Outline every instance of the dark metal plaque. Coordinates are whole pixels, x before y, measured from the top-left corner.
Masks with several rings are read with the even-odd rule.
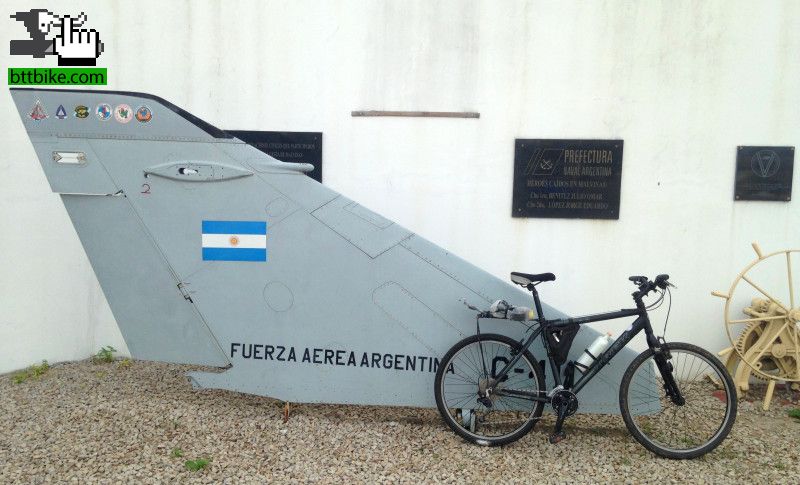
[[[512,213],[513,217],[613,219],[619,219],[620,190],[623,148],[623,140],[569,140],[547,139],[516,139]]]
[[[734,196],[736,200],[783,201],[790,201],[791,197],[793,170],[794,147],[746,146],[738,146],[737,153],[736,174]]]
[[[307,163],[314,165],[314,170],[306,174],[321,183],[322,181],[322,133],[316,132],[292,132],[258,131],[226,130],[227,132],[252,146],[273,157],[284,162]]]

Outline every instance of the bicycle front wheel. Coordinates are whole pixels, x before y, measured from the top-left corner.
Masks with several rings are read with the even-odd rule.
[[[668,347],[671,355],[667,365],[683,399],[677,404],[667,395],[664,379],[655,360],[656,356],[652,350],[647,350],[635,358],[624,374],[620,390],[620,405],[623,418],[628,429],[634,438],[649,450],[663,457],[674,459],[690,459],[706,454],[715,448],[725,439],[734,423],[737,411],[737,398],[733,382],[725,368],[714,355],[699,347],[684,343],[669,343]]]
[[[480,445],[489,446],[503,445],[519,439],[532,429],[542,413],[543,403],[526,397],[503,395],[502,389],[512,389],[533,395],[545,392],[545,381],[539,365],[530,352],[526,351],[512,370],[495,388],[496,393],[490,394],[491,406],[487,406],[478,400],[480,390],[516,355],[523,351],[519,342],[500,334],[482,334],[469,337],[459,342],[446,353],[437,370],[435,382],[435,394],[437,406],[444,420],[453,431],[467,440]]]

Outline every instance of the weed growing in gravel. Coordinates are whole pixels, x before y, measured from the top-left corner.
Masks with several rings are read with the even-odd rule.
[[[194,471],[198,471],[202,470],[207,467],[210,463],[210,459],[205,459],[202,458],[194,460],[187,460],[185,463],[185,467],[189,470]]]
[[[92,358],[93,363],[97,364],[104,363],[111,363],[114,359],[113,354],[118,351],[111,346],[105,346],[100,349]]]
[[[125,369],[129,368],[132,364],[131,360],[126,358],[118,363],[117,367],[121,369]]]
[[[175,447],[177,448],[173,448],[171,452],[171,456],[175,458],[183,457],[183,451],[179,448]]]
[[[47,360],[43,360],[41,365],[33,365],[29,368],[29,372],[32,373],[32,377],[38,378],[45,373],[50,369],[50,367]]]
[[[800,408],[795,408],[788,411],[788,415],[793,418],[800,420]]]
[[[30,366],[27,370],[23,371],[17,373],[12,376],[12,381],[16,384],[22,384],[30,378],[38,379],[50,369],[50,367],[47,360],[43,360],[41,364],[37,365],[35,364]]]

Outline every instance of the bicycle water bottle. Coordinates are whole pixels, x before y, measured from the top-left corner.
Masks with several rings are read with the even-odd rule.
[[[607,335],[602,335],[596,338],[589,347],[585,349],[577,361],[575,361],[575,366],[579,371],[584,372],[591,366],[608,347],[612,344],[614,340],[610,333],[605,334]]]

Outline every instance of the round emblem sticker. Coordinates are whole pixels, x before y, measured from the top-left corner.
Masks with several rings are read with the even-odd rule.
[[[235,247],[236,246],[239,244],[239,238],[235,235],[234,235],[229,238],[230,245]]]
[[[96,117],[102,121],[106,121],[110,118],[112,113],[112,109],[110,105],[105,103],[97,105],[95,112]]]
[[[87,118],[89,115],[89,109],[87,106],[79,105],[74,107],[74,115],[76,118],[83,119]]]
[[[119,122],[124,124],[129,122],[133,117],[132,110],[129,105],[125,104],[120,104],[115,108],[114,113],[115,119]]]
[[[141,106],[136,110],[135,117],[139,123],[145,123],[149,122],[152,118],[152,113],[149,107],[145,106]]]
[[[139,109],[136,110],[136,120],[140,123],[146,123],[153,119],[153,112],[146,106],[139,106]]]

